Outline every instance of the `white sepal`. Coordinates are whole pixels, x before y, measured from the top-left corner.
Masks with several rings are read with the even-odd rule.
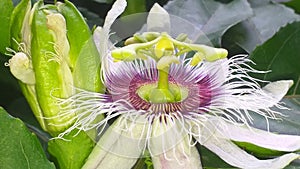
[[[194,138],[201,144],[217,155],[227,163],[233,166],[240,168],[256,169],[257,168],[264,169],[273,168],[271,169],[283,168],[289,164],[292,161],[300,157],[300,155],[294,153],[290,153],[274,158],[265,160],[261,160],[250,154],[236,145],[233,141],[238,141],[251,143],[258,146],[269,149],[291,152],[299,149],[299,136],[278,135],[270,133],[256,129],[251,128],[245,128],[243,124],[239,125],[236,124],[234,125],[218,117],[211,116],[207,123],[203,124],[202,128],[197,127],[193,128],[193,133],[200,133],[202,134],[200,138]]]
[[[268,93],[275,99],[279,102],[286,94],[291,86],[293,85],[293,80],[282,80],[278,81],[272,82],[262,88],[264,91]]]
[[[99,37],[101,40],[100,46],[96,48],[101,51],[100,52],[100,56],[102,61],[102,65],[101,70],[102,74],[105,75],[109,68],[108,62],[110,61],[108,60],[109,54],[109,50],[110,50],[109,46],[110,46],[109,42],[110,29],[112,25],[119,15],[121,15],[125,9],[127,5],[127,4],[126,0],[116,0],[111,9],[107,14],[104,24],[102,29],[99,29]],[[106,78],[105,76],[102,77]]]
[[[170,33],[170,17],[167,11],[158,4],[156,2],[151,9],[147,18],[147,31],[150,32],[165,32]]]
[[[145,128],[145,123],[144,119],[134,119],[137,121],[133,121],[126,119],[123,115],[114,122],[112,126],[109,127],[101,137],[96,146],[88,158],[87,161],[83,167],[83,169],[97,168],[110,169],[116,169],[114,168],[123,169],[130,169],[141,155],[145,148],[145,143],[146,143],[145,139],[146,135]]]
[[[153,156],[152,159],[153,165],[155,169],[202,169],[200,158],[200,156],[196,147],[194,146],[190,146],[188,142],[189,142],[188,137],[185,137],[181,142],[176,145],[171,149],[161,154]]]
[[[226,162],[231,165],[239,168],[254,169],[271,169],[269,168],[275,169],[279,169],[283,168],[289,164],[291,162],[296,159],[300,157],[300,155],[293,153],[286,154],[276,158],[264,160],[257,159],[257,158],[247,153],[247,152],[240,148],[227,138],[222,138],[215,135],[205,142],[204,141],[204,146],[216,154]]]
[[[218,127],[217,131],[225,137],[231,140],[241,142],[245,142],[253,144],[258,146],[261,147],[273,150],[289,152],[300,150],[300,136],[292,135],[276,134],[262,130],[251,128],[250,127],[245,125],[239,126],[234,125],[224,121],[222,125],[220,120],[219,119]]]

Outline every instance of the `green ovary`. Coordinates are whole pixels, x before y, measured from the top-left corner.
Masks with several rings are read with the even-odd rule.
[[[144,100],[151,103],[169,103],[180,102],[184,100],[188,97],[188,89],[184,87],[173,83],[169,83],[169,85],[168,89],[159,89],[156,83],[150,83],[140,87],[137,91],[137,94]]]

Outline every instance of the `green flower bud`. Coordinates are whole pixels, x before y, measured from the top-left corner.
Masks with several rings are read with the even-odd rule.
[[[11,21],[10,25],[11,29],[11,47],[15,50],[17,50],[19,48],[19,44],[15,42],[24,42],[23,37],[23,33],[21,32],[25,32],[24,28],[30,24],[29,21],[28,23],[31,7],[31,1],[29,0],[22,0],[14,9],[11,17]],[[25,22],[26,21],[28,22]]]
[[[14,9],[11,23],[12,27],[11,29],[14,45],[12,45],[13,55],[9,62],[10,69],[13,75],[20,81],[21,89],[43,129],[54,136],[62,132],[70,126],[74,121],[76,116],[74,111],[65,115],[60,113],[62,106],[58,104],[58,100],[62,98],[67,98],[75,94],[75,87],[91,91],[100,92],[105,91],[100,76],[100,58],[92,37],[92,34],[84,19],[72,3],[68,1],[54,5],[44,5],[42,1],[36,2],[31,10],[31,4],[29,0],[24,0]]]
[[[33,66],[35,71],[36,81],[35,87],[38,100],[40,106],[42,110],[46,121],[49,125],[47,127],[48,131],[52,133],[58,133],[66,129],[70,125],[69,118],[73,117],[59,117],[60,108],[57,102],[57,98],[66,98],[72,95],[73,80],[72,76],[71,71],[68,67],[67,62],[64,58],[62,54],[61,47],[57,46],[60,42],[60,37],[55,36],[60,33],[54,33],[53,29],[54,30],[59,28],[63,29],[64,25],[56,25],[57,27],[54,26],[53,23],[56,18],[52,17],[47,17],[53,15],[52,12],[48,14],[43,8],[39,8],[43,5],[39,2],[40,7],[36,8],[34,12],[33,19],[31,27],[32,36],[31,47],[31,54]],[[60,30],[61,33],[66,30]],[[51,25],[52,27],[48,26]]]

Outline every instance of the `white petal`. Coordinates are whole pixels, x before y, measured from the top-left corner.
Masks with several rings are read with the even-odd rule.
[[[292,153],[286,154],[277,158],[265,160],[260,160],[244,151],[233,143],[230,140],[218,137],[210,137],[210,139],[206,141],[203,145],[216,154],[226,162],[231,165],[237,167],[241,168],[254,169],[270,169],[270,168],[274,169],[278,169],[283,168],[289,164],[292,161],[300,157],[298,154]]]
[[[100,50],[101,44],[102,46],[104,42],[103,41],[102,36],[101,38],[102,34],[103,28],[99,26],[97,26],[93,33],[93,36],[94,42],[96,46],[98,51],[101,56],[105,55],[105,52],[102,52],[101,54],[101,49]],[[118,63],[113,62],[113,58],[109,56],[110,57],[106,57],[106,64],[108,68],[113,68],[111,69],[109,70],[111,71],[115,69],[115,67],[119,67]],[[109,38],[107,42],[108,43],[104,43],[107,44],[107,49],[112,50],[116,48],[110,40]],[[105,48],[103,47],[101,48],[103,49]],[[115,65],[112,65],[113,64]]]
[[[93,38],[96,45],[99,53],[100,53],[100,48],[98,47],[100,47],[102,42],[102,38],[100,37],[101,35],[102,30],[103,30],[101,26],[97,26],[93,33]],[[112,50],[116,48],[110,40],[108,40],[108,49]]]
[[[147,31],[152,32],[170,32],[170,17],[167,11],[158,4],[156,2],[151,9],[148,16],[147,21]]]
[[[224,121],[222,123],[219,119],[218,124],[218,130],[223,136],[235,141],[252,143],[252,144],[269,149],[290,152],[300,150],[300,136],[292,135],[284,135],[276,134],[269,132],[253,128],[249,128],[249,127],[244,125],[242,126],[237,126]]]
[[[56,54],[60,56],[61,58],[62,59],[67,60],[69,63],[69,58],[68,56],[70,48],[69,42],[68,41],[66,31],[67,33],[66,22],[64,17],[62,14],[54,13],[50,13],[50,14],[46,16],[47,20],[47,27],[51,30],[52,30],[55,37],[55,48],[57,48]]]
[[[158,155],[152,157],[153,165],[155,169],[202,169],[200,158],[200,156],[195,146],[189,146],[188,140],[186,136],[184,140],[183,140],[173,148],[170,150],[162,154]]]
[[[108,32],[110,28],[113,23],[117,18],[120,14],[122,14],[125,9],[125,8],[127,5],[127,4],[126,0],[116,0],[113,5],[110,11],[108,12],[106,17],[105,20],[103,28],[106,33],[107,30]]]
[[[95,44],[97,48],[99,53],[100,53],[101,40],[102,40],[100,36],[101,36],[102,28],[101,26],[97,26],[93,33],[93,39]]]
[[[231,141],[242,141],[249,142],[256,145],[266,148],[272,147],[276,150],[287,151],[291,151],[299,149],[299,138],[296,138],[296,136],[280,136],[262,131],[255,129],[251,130],[247,130],[241,126],[235,126],[227,122],[220,118],[210,116],[206,123],[201,126],[203,127],[195,127],[192,132],[196,134],[201,133],[201,138],[194,138],[201,144],[206,147],[217,155],[230,165],[241,168],[258,168],[262,169],[266,168],[282,168],[288,165],[292,161],[300,157],[298,154],[292,153],[286,154],[277,158],[270,159],[266,160],[260,160],[244,151]],[[284,139],[285,141],[288,145],[284,144]],[[291,139],[297,139],[294,141]]]
[[[87,160],[87,161],[83,167],[83,169],[97,168],[110,169],[116,169],[114,168],[123,169],[130,169],[141,155],[145,147],[145,143],[146,131],[145,124],[143,119],[139,119],[139,124],[135,121],[131,121],[121,116],[115,121],[113,125],[109,127],[109,128],[100,139],[90,155]]]
[[[293,84],[293,80],[282,80],[280,81],[272,82],[267,85],[266,86],[262,88],[265,92],[269,93],[274,99],[278,100],[278,102],[285,96],[289,89]]]
[[[161,154],[170,150],[179,143],[187,136],[182,127],[176,119],[172,119],[176,121],[173,121],[168,118],[164,119],[162,116],[162,120],[158,118],[155,118],[152,124],[151,132],[151,137],[149,140],[148,148],[151,155],[153,156]],[[166,122],[163,121],[166,120]]]
[[[101,45],[100,48],[101,53],[107,54],[106,52],[108,48],[107,44],[109,39],[110,28],[119,15],[122,14],[125,9],[125,8],[127,5],[127,4],[126,0],[116,0],[111,9],[107,14],[102,30],[100,32],[100,37],[102,40],[100,44]]]
[[[101,42],[99,46],[100,54],[100,55],[102,62],[101,72],[105,75],[109,68],[108,62],[110,61],[108,60],[109,54],[109,38],[110,28],[119,15],[124,11],[127,4],[126,0],[116,0],[111,9],[107,14],[103,27],[103,28],[98,30],[99,32],[99,37],[101,40]]]

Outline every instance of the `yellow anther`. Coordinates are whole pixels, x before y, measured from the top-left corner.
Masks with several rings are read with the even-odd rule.
[[[226,58],[228,54],[228,51],[226,49],[220,48],[212,48],[212,49],[205,51],[205,60],[209,62],[213,62],[217,60]]]
[[[136,35],[135,33],[133,37],[135,38],[136,42],[137,41],[142,43],[147,42],[147,39],[142,35],[138,33],[136,33]]]
[[[160,36],[160,33],[156,32],[146,32],[142,34],[147,40],[147,41],[151,41],[155,39]]]
[[[124,43],[125,46],[136,43],[140,43],[135,37],[131,37],[127,39],[126,40]]]
[[[137,55],[135,51],[130,49],[122,48],[118,48],[120,49],[113,50],[111,53],[112,57],[116,60],[121,61],[131,61],[136,59],[137,57]]]
[[[137,57],[144,60],[148,59],[148,57],[143,53],[139,51],[137,53]]]
[[[197,54],[196,52],[192,58],[191,62],[190,63],[191,66],[195,66],[199,64],[205,57],[203,53],[199,52],[197,52]]]
[[[188,37],[187,34],[184,34],[183,33],[179,34],[176,38],[176,40],[183,42],[187,40]]]

